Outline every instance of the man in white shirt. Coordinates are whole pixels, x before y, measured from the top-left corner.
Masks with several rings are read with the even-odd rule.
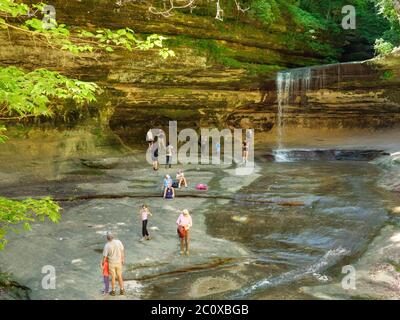
[[[167,143],[166,150],[166,163],[165,168],[167,168],[167,167],[171,168],[172,157],[174,150],[173,146],[169,143]]]
[[[146,135],[146,141],[148,142],[149,148],[151,147],[154,141],[154,137],[153,133],[151,129],[149,129]]]
[[[124,295],[125,293],[122,275],[122,267],[124,264],[125,258],[124,251],[124,247],[121,241],[114,238],[113,234],[111,232],[107,232],[107,238],[108,242],[105,244],[103,252],[102,268],[107,258],[109,267],[109,272],[111,276],[111,280],[112,290],[109,295],[115,296],[116,292],[115,291],[115,281],[117,277],[120,288],[120,294]]]

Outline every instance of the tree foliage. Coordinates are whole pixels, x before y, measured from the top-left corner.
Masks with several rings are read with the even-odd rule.
[[[134,49],[143,50],[158,49],[161,57],[166,59],[175,55],[173,51],[163,47],[163,42],[166,38],[160,35],[153,34],[143,39],[137,36],[132,29],[126,28],[117,30],[103,29],[99,29],[92,31],[80,28],[72,28],[49,17],[47,17],[43,10],[47,5],[44,3],[35,4],[30,7],[23,3],[17,3],[13,0],[0,0],[0,28],[7,29],[15,29],[21,32],[25,32],[37,37],[55,49],[59,49],[68,51],[74,54],[78,54],[84,52],[112,52],[116,49],[121,48],[131,51]],[[16,19],[20,23],[15,23]],[[46,18],[44,23],[43,18]]]
[[[384,53],[380,48],[386,47],[386,49],[400,45],[400,1],[396,0],[372,0],[375,4],[379,14],[383,17],[388,21],[390,27],[382,33],[381,39],[383,40],[377,39],[376,47],[378,55]]]
[[[267,26],[274,22],[280,14],[278,3],[274,0],[255,0],[251,2],[250,11],[254,16],[260,20],[263,24]]]
[[[7,136],[4,134],[6,130],[6,127],[4,125],[0,125],[0,143],[4,143],[7,139]]]
[[[56,50],[65,50],[77,55],[86,52],[110,53],[117,49],[134,50],[144,50],[157,49],[160,56],[164,59],[174,56],[174,52],[163,46],[163,42],[166,38],[156,34],[150,35],[143,39],[136,35],[133,30],[126,28],[113,31],[109,29],[86,30],[81,28],[72,28],[53,20],[44,23],[40,18],[43,14],[44,3],[30,5],[12,0],[0,0],[0,28],[8,30],[14,30],[25,33]],[[0,67],[0,120],[20,120],[27,117],[35,117],[42,116],[51,117],[62,112],[65,103],[71,101],[75,107],[81,107],[88,103],[96,100],[96,94],[102,90],[94,83],[81,81],[64,76],[57,72],[41,69],[26,71],[14,66]],[[48,220],[57,223],[60,218],[60,206],[49,197],[38,199],[13,200],[0,196],[0,251],[7,243],[7,236],[9,232],[19,232],[22,225],[25,230],[31,230],[31,222]],[[0,124],[0,143],[6,142],[6,127]]]
[[[4,120],[11,119],[21,119],[29,116],[52,116],[57,109],[62,109],[62,104],[58,102],[65,100],[71,100],[75,102],[75,105],[80,106],[90,102],[95,101],[95,93],[101,89],[94,83],[81,81],[66,77],[57,72],[50,71],[45,69],[37,69],[31,72],[26,72],[19,68],[15,67],[0,67],[0,119]]]
[[[390,53],[394,49],[393,44],[381,38],[377,39],[376,40],[374,46],[375,51],[376,55],[385,55]]]
[[[56,223],[61,219],[60,211],[61,209],[58,204],[52,201],[50,197],[46,197],[38,200],[30,198],[19,201],[6,198],[0,196],[0,250],[2,250],[7,243],[7,235],[10,231],[12,232],[19,233],[21,224],[26,231],[31,230],[31,223],[38,221],[42,222],[47,219],[52,222]]]

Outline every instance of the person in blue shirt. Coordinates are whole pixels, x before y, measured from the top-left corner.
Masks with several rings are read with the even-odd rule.
[[[163,182],[162,190],[165,190],[168,186],[172,186],[173,181],[172,181],[171,177],[167,174],[164,179]]]
[[[221,145],[218,141],[215,145],[216,146],[216,150],[218,157],[220,155]]]

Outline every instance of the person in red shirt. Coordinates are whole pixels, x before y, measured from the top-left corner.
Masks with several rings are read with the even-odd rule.
[[[102,270],[104,285],[104,289],[102,293],[105,295],[109,293],[109,270],[108,259],[105,259],[104,264],[101,266]]]

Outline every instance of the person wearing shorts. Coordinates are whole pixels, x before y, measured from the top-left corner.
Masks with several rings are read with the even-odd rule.
[[[124,252],[124,247],[121,241],[114,238],[113,234],[111,232],[107,232],[107,242],[105,246],[104,246],[102,263],[102,267],[104,266],[107,259],[109,267],[109,273],[111,276],[111,283],[112,289],[109,295],[115,296],[116,293],[115,288],[115,283],[117,278],[118,281],[121,295],[124,295],[125,293],[122,275],[122,267],[124,264],[125,257]]]
[[[184,249],[186,246],[186,255],[189,255],[189,245],[190,239],[189,234],[189,230],[192,226],[192,219],[190,214],[188,210],[186,209],[185,208],[179,216],[177,222],[176,222],[178,227],[177,231],[180,239],[180,254],[183,255],[184,253]]]

